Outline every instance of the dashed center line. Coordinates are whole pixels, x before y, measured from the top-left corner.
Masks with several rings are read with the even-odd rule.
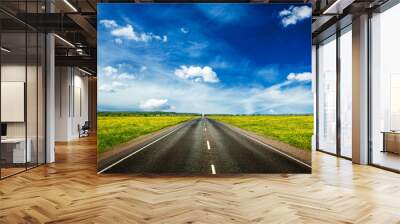
[[[212,163],[211,166],[212,174],[215,175],[216,173],[215,167]]]
[[[214,164],[211,164],[211,169],[212,175],[216,175],[216,170]],[[207,149],[210,150],[211,150],[210,143],[208,139],[207,141]],[[204,132],[208,131],[207,130],[206,126],[205,128],[204,126]]]

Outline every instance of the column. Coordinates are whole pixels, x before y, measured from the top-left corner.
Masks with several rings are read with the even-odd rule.
[[[361,164],[368,164],[368,88],[368,15],[365,14],[353,19],[352,30],[353,28],[352,43],[352,65],[353,63],[352,71],[353,75],[352,80],[352,93],[353,97],[352,102],[352,159],[354,163]]]

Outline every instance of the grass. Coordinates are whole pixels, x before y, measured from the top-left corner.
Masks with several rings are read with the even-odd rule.
[[[129,141],[140,136],[154,132],[166,127],[175,125],[177,124],[194,118],[194,115],[182,115],[146,114],[146,115],[134,113],[126,113],[121,116],[121,114],[105,113],[98,113],[98,145],[97,149],[98,153],[103,153],[111,149],[115,146]]]
[[[307,150],[311,150],[311,140],[313,132],[313,115],[293,115],[271,116],[263,115],[265,116],[210,116],[208,117],[222,122],[224,122],[232,125],[261,135],[267,137],[286,143],[301,149]]]

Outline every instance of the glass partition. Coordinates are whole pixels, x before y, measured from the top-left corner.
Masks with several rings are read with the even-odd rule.
[[[45,62],[45,46],[46,42],[44,34],[22,22],[16,20],[8,15],[0,12],[0,45],[1,49],[0,66],[0,90],[1,95],[0,100],[1,141],[0,148],[0,178],[4,178],[41,164],[45,163]],[[18,13],[22,13],[26,12],[33,13],[42,12],[43,1],[25,2],[20,1],[17,5],[13,2],[1,2],[0,6],[6,6],[16,9]]]
[[[26,100],[27,108],[26,106],[27,116],[27,151],[30,151],[29,155],[30,157],[27,166],[28,168],[33,167],[37,165],[38,155],[38,141],[37,137],[38,131],[38,93],[38,65],[38,47],[37,49],[38,41],[38,34],[34,32],[28,32],[27,35],[27,73],[27,96]]]
[[[1,61],[1,119],[2,131],[1,144],[2,178],[22,171],[26,169],[26,162],[30,162],[31,152],[28,145],[26,144],[27,140],[26,135],[27,131],[26,118],[26,91],[27,87],[26,82],[27,72],[26,61],[27,55],[26,40],[26,32],[14,32],[6,33],[2,32],[1,37],[2,54]]]
[[[318,98],[319,102],[318,107],[319,114],[318,119],[318,149],[324,151],[331,153],[336,153],[336,74],[336,36],[333,36],[320,44],[318,50]]]
[[[373,16],[371,20],[372,59],[371,88],[371,138],[372,142],[371,157],[371,162],[376,165],[396,170],[400,170],[400,65],[399,61],[400,43],[400,34],[396,28],[400,19],[400,3],[384,12]]]
[[[46,86],[45,81],[46,81],[45,76],[46,55],[45,48],[46,43],[45,34],[41,33],[38,33],[38,56],[37,73],[38,71],[37,78],[37,136],[37,162],[40,166],[40,164],[44,164],[46,160],[45,141],[45,126],[46,122],[45,111],[45,103],[46,95],[45,97],[46,92],[45,90]]]
[[[342,31],[340,38],[340,103],[340,141],[341,145],[340,149],[341,155],[348,158],[352,158],[352,38],[351,25]]]

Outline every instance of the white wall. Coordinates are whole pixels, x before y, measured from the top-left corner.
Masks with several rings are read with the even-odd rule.
[[[69,128],[68,121],[69,114],[68,110],[69,106],[69,96],[68,96],[70,81],[69,68],[65,67],[56,67],[55,70],[55,141],[67,141],[68,139]]]
[[[76,68],[68,67],[56,67],[56,76],[55,107],[55,116],[56,124],[55,141],[68,141],[79,138],[78,125],[83,125],[88,119],[88,78]]]

